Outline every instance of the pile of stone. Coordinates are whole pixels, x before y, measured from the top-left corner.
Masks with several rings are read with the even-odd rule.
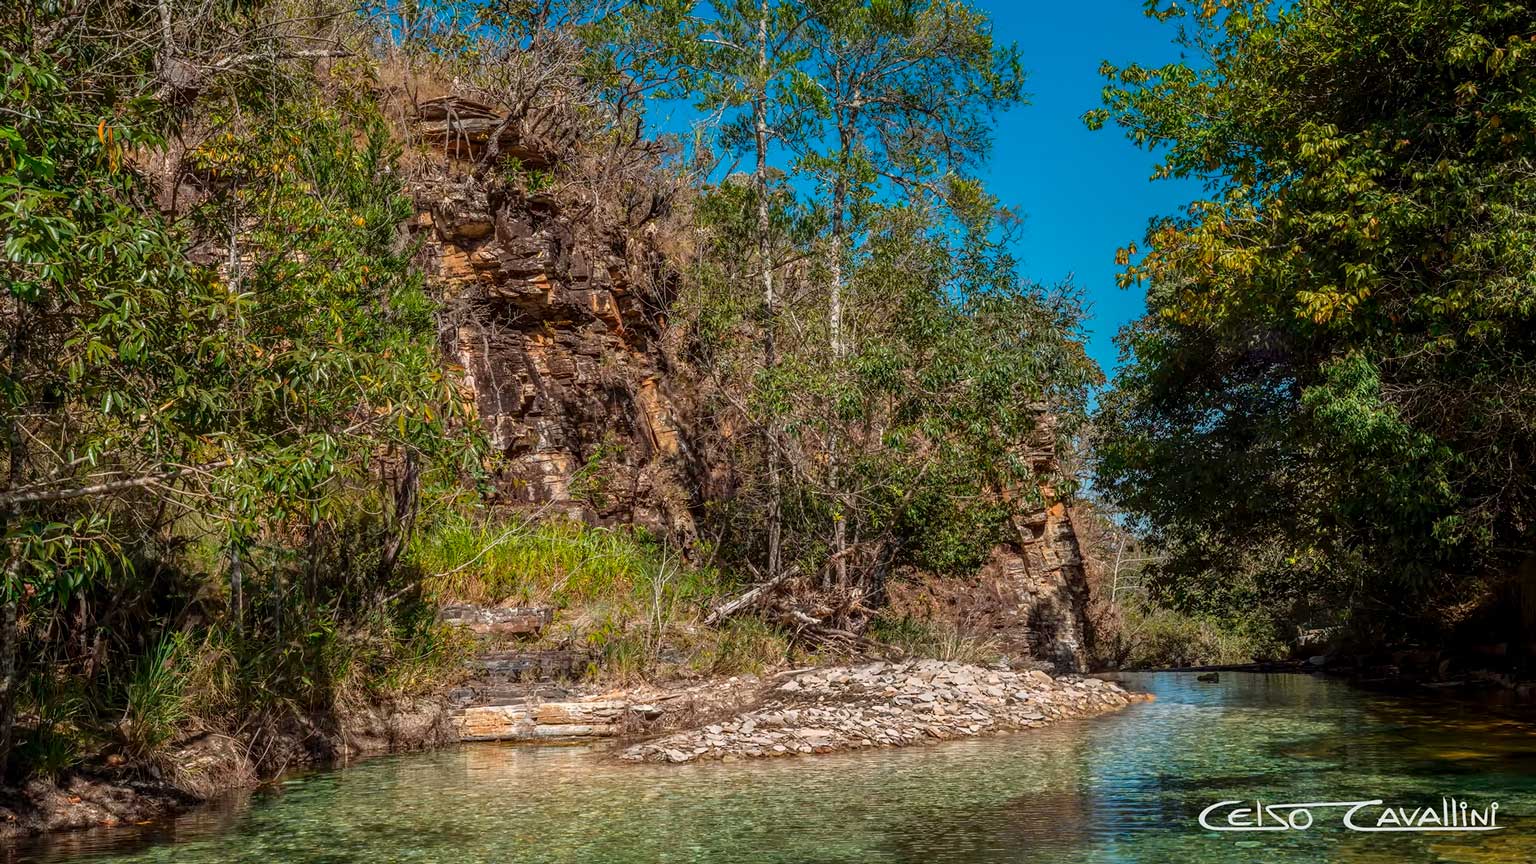
[[[796,674],[768,689],[757,706],[727,720],[649,740],[622,750],[621,758],[631,761],[683,763],[710,759],[726,761],[891,746],[1045,726],[1059,720],[1095,716],[1150,697],[1129,693],[1112,682],[1077,676],[1054,677],[1037,670],[1023,671],[932,660],[894,663],[876,662],[862,665],[825,668]]]

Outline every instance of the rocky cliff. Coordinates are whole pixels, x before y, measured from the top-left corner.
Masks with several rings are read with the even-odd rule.
[[[662,343],[677,277],[646,233],[602,228],[556,196],[444,168],[414,185],[419,212],[414,228],[422,241],[423,264],[449,311],[441,335],[447,353],[462,367],[462,383],[500,460],[496,476],[499,497],[507,503],[531,505],[596,523],[634,522],[688,538],[694,534],[690,473],[695,461],[688,445],[682,406]]]
[[[997,546],[973,580],[957,580],[913,572],[901,574],[888,588],[889,601],[896,612],[921,620],[942,623],[961,636],[984,640],[1012,659],[1049,662],[1056,671],[1078,672],[1087,670],[1092,635],[1086,614],[1088,601],[1083,561],[1069,508],[1057,502],[1024,518],[1016,527],[1017,540]]]

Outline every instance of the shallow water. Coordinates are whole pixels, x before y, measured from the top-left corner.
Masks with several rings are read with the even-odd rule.
[[[727,764],[636,766],[606,762],[604,748],[477,745],[441,752],[372,759],[348,768],[297,776],[268,791],[236,797],[155,827],[95,831],[0,853],[0,861],[239,862],[322,864],[401,862],[582,862],[1133,862],[1536,862],[1536,727],[1474,703],[1401,699],[1362,692],[1335,681],[1303,676],[1223,673],[1219,684],[1196,683],[1193,674],[1124,675],[1126,684],[1159,697],[1116,714],[1013,735],[894,750]],[[1196,821],[1205,806],[1228,799],[1292,802],[1386,799],[1389,804],[1439,807],[1442,795],[1465,799],[1477,808],[1497,800],[1499,831],[1483,833],[1354,833],[1341,827],[1342,811],[1319,810],[1307,831],[1213,834]]]

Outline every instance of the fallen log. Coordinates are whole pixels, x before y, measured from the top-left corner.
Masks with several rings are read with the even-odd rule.
[[[704,620],[705,625],[713,625],[744,609],[749,608],[774,589],[793,577],[797,571],[793,566],[784,570],[777,577],[758,585],[732,600],[716,608]]]

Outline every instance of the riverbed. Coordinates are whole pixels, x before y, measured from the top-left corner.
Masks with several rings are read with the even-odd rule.
[[[1305,675],[1222,673],[1219,683],[1198,683],[1191,672],[1119,676],[1129,688],[1153,692],[1158,699],[1110,715],[1014,734],[901,749],[683,766],[617,764],[607,748],[476,744],[438,752],[374,758],[352,766],[292,776],[268,789],[237,795],[163,823],[44,838],[0,852],[0,861],[349,864],[389,862],[603,864],[625,862],[1178,862],[1536,862],[1536,724],[1480,702],[1388,696]],[[1307,830],[1217,833],[1199,825],[1200,811],[1223,800],[1287,803],[1381,799],[1394,806],[1439,808],[1447,796],[1480,808],[1497,801],[1497,832],[1362,833],[1345,829],[1340,808],[1317,808]]]

